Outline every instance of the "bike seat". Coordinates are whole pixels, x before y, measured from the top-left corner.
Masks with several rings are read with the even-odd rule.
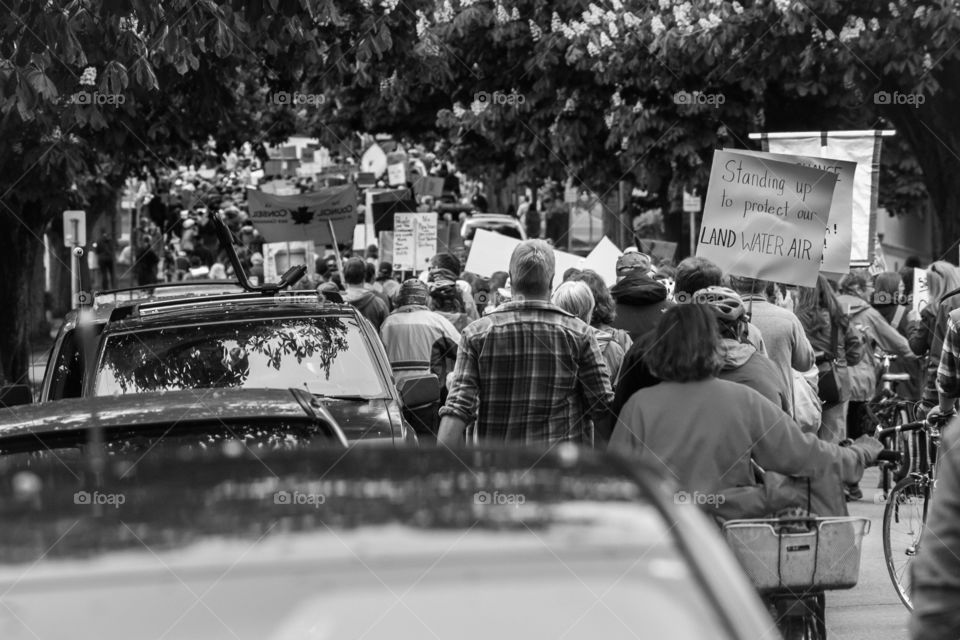
[[[907,381],[911,379],[911,375],[908,373],[886,373],[881,376],[883,381],[895,382],[902,381]]]

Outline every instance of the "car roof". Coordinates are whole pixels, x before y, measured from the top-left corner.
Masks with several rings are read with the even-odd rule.
[[[44,433],[91,427],[94,423],[105,428],[138,425],[146,426],[176,422],[189,422],[214,420],[226,422],[253,418],[290,419],[310,418],[291,391],[284,389],[243,389],[215,388],[70,399],[0,409],[0,438],[29,433]]]

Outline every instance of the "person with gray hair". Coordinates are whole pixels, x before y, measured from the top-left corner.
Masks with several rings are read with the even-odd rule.
[[[564,441],[594,444],[594,421],[609,419],[613,396],[609,375],[593,330],[584,322],[549,301],[556,266],[552,246],[541,240],[528,240],[518,244],[511,257],[509,269],[513,299],[464,329],[446,403],[442,409],[438,443],[451,447],[462,444],[465,433],[469,442],[532,444],[552,444]]]
[[[590,286],[584,281],[569,281],[561,284],[554,292],[552,298],[554,304],[591,325],[592,317],[595,305],[595,300]],[[603,356],[612,385],[616,385],[625,351],[614,339],[614,335],[591,326]]]

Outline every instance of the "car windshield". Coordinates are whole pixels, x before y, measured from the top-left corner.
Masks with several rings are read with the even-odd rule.
[[[98,396],[191,389],[220,388],[300,388],[317,395],[339,397],[379,398],[388,396],[371,353],[358,324],[350,318],[338,317],[304,318],[300,317],[245,320],[212,324],[195,324],[132,331],[109,335],[104,344],[94,392]]]

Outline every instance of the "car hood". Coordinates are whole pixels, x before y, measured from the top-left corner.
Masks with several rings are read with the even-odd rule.
[[[498,637],[633,638],[641,628],[648,637],[718,638],[716,617],[696,587],[693,576],[669,544],[630,542],[630,516],[608,522],[604,532],[573,525],[545,530],[421,530],[398,525],[265,536],[258,540],[207,540],[173,552],[150,547],[86,560],[65,560],[29,566],[0,567],[0,587],[5,593],[0,623],[5,639],[63,637],[108,639],[133,637],[297,639],[358,638],[398,640],[429,637],[476,639]],[[497,615],[476,615],[479,610]]]

